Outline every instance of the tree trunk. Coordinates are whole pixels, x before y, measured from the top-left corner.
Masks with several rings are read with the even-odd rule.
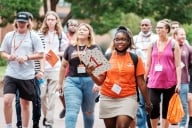
[[[59,0],[50,0],[50,4],[51,8],[52,11],[56,11],[56,6]]]
[[[44,12],[45,15],[47,11],[47,0],[43,0]]]

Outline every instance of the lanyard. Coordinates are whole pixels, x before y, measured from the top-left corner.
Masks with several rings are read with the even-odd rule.
[[[81,66],[82,64],[82,60],[80,56],[79,44],[78,46],[77,44],[77,49],[78,55],[80,62]],[[84,54],[87,48],[87,46],[86,46],[83,51]]]
[[[158,64],[160,64],[160,59],[162,55],[162,54],[163,53],[158,51]]]
[[[125,57],[124,56],[120,57],[120,59],[117,63],[118,68],[118,72],[119,76],[118,81],[119,85],[121,83],[121,79],[120,81],[121,77],[120,74],[122,71],[123,67],[125,63],[125,62],[124,58],[128,58],[127,57],[127,52],[125,56]]]
[[[160,48],[160,42],[158,41],[157,43],[158,47],[158,64],[160,64],[160,60],[164,50],[167,45],[167,43],[162,50],[159,50]]]
[[[16,52],[16,51],[21,45],[24,41],[25,37],[26,37],[27,33],[26,33],[23,38],[23,39],[20,40],[17,46],[16,45],[16,33],[14,36],[14,52]]]

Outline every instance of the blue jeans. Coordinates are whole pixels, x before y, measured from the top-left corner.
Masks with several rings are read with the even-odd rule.
[[[179,125],[181,127],[185,127],[187,123],[188,108],[188,99],[189,85],[187,84],[181,84],[181,86],[179,87],[181,87],[179,95],[180,95],[181,100],[185,114],[181,121]]]
[[[34,122],[36,122],[40,120],[41,114],[41,104],[40,93],[40,89],[39,84],[36,78],[35,78],[34,82],[36,83],[34,83],[35,87],[34,85],[36,92],[36,98],[35,96],[32,102],[33,108],[33,116],[32,118]],[[16,114],[17,118],[17,122],[21,122],[21,109],[20,102],[19,91],[17,91],[16,94],[15,102]]]
[[[93,93],[92,89],[94,84],[91,78],[89,77],[68,77],[65,79],[64,88],[64,95],[66,106],[65,125],[66,128],[75,128],[76,126],[77,118],[81,107],[83,113],[84,127],[85,128],[92,128],[94,123],[94,113],[95,103],[95,99],[98,95],[97,93]]]
[[[141,93],[140,91],[139,96],[140,100],[139,98],[139,104],[136,116],[136,119],[138,128],[146,128],[146,126],[147,118],[146,120],[147,115],[145,111],[145,102],[142,94]]]

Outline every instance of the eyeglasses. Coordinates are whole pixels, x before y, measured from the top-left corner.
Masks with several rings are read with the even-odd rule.
[[[125,42],[129,40],[126,38],[115,38],[114,41],[117,42],[121,42],[119,41]]]
[[[57,19],[47,19],[47,21],[55,21]]]
[[[148,27],[150,25],[148,24],[141,24],[142,28],[144,26]]]

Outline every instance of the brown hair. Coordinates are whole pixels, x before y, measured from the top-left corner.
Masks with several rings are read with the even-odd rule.
[[[53,11],[48,11],[46,14],[44,19],[42,25],[41,29],[40,29],[43,34],[46,35],[48,33],[49,29],[49,28],[46,22],[47,18],[47,16],[51,15],[55,16],[56,20],[56,22],[55,29],[57,34],[60,35],[61,35],[61,34],[63,30],[60,19],[57,13]]]
[[[170,20],[166,19],[162,20],[159,21],[159,22],[164,24],[166,29],[168,29],[168,33],[170,33],[171,29]]]

